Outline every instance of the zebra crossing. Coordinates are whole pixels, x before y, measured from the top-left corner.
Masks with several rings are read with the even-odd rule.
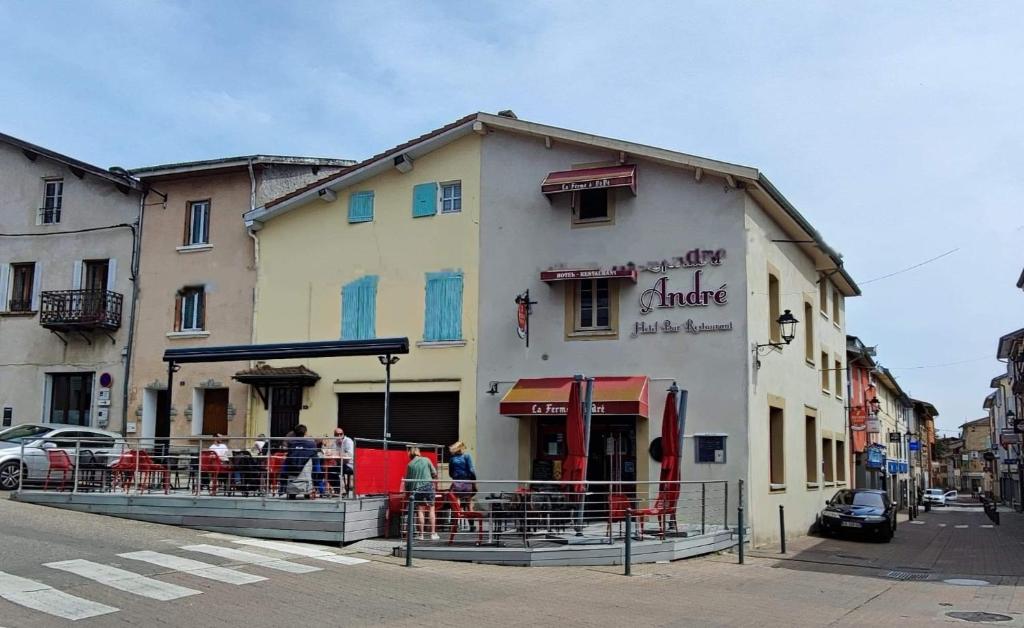
[[[143,575],[125,567],[149,565],[158,567],[167,572],[238,586],[268,581],[268,577],[167,552],[141,550],[118,554],[118,558],[127,560],[130,564],[117,566],[84,559],[74,559],[45,563],[41,566],[146,599],[167,602],[200,595],[202,591],[163,581],[156,577]],[[322,571],[323,568],[257,552],[261,549],[311,560],[348,566],[368,563],[367,559],[337,554],[315,546],[214,535],[216,539],[245,547],[245,549],[223,545],[205,544],[184,545],[177,548],[184,552],[229,560],[232,565],[251,566],[289,574],[306,574]],[[115,613],[122,609],[62,591],[43,582],[0,571],[0,616],[4,616],[3,601],[49,615],[73,621]]]

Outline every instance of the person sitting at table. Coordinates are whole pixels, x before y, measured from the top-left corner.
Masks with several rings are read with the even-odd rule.
[[[344,495],[347,496],[354,490],[354,443],[353,439],[345,435],[344,429],[340,426],[334,429],[335,441],[335,448],[339,455],[341,463],[341,472],[344,479]]]
[[[262,456],[267,454],[267,445],[268,445],[265,434],[261,433],[257,437],[250,453],[254,456]]]
[[[286,474],[288,478],[286,492],[289,499],[295,499],[296,495],[303,494],[309,497],[313,490],[312,480],[313,459],[317,454],[316,444],[312,439],[306,438],[307,428],[300,424],[293,429],[294,437],[287,441],[287,455],[285,463]]]
[[[210,445],[209,450],[215,452],[222,463],[230,463],[232,457],[232,453],[230,449],[223,441],[225,435],[219,434],[215,434],[214,443]]]

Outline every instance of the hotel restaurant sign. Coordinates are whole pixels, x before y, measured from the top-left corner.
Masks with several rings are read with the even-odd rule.
[[[716,286],[705,277],[706,270],[720,266],[727,255],[725,249],[698,249],[691,249],[683,255],[659,262],[651,262],[637,268],[642,271],[660,275],[649,288],[642,291],[639,300],[640,314],[645,316],[663,310],[673,311],[677,308],[716,308],[728,304],[728,288],[726,282]],[[636,321],[630,334],[634,338],[644,335],[685,332],[692,334],[733,331],[732,321],[722,322],[697,321],[692,318],[674,320],[667,318],[659,321]],[[689,277],[680,286],[677,279],[671,278],[669,271],[684,269],[689,270]],[[626,268],[635,272],[636,268],[631,264]]]

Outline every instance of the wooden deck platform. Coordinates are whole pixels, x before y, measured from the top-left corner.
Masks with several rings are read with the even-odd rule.
[[[276,498],[143,494],[45,492],[26,490],[10,494],[11,498],[24,502],[137,520],[261,538],[309,541],[324,541],[343,544],[384,535],[386,497],[366,497],[349,499],[291,500]]]
[[[613,543],[569,545],[560,543],[537,543],[528,548],[461,545],[448,546],[444,541],[432,542],[417,541],[413,549],[413,559],[433,559],[516,566],[586,566],[619,565],[624,563],[625,545],[620,539]],[[723,551],[735,547],[739,541],[730,529],[709,530],[706,534],[661,540],[649,537],[643,541],[633,541],[631,551],[633,564],[676,560]],[[404,556],[405,546],[399,544],[393,549],[394,556]]]

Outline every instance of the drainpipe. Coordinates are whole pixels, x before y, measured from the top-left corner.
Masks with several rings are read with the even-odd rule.
[[[256,316],[258,300],[259,258],[260,251],[258,235],[252,227],[247,229],[247,234],[254,242],[253,268],[256,275],[252,292],[252,299],[251,330],[250,343],[256,344]],[[253,419],[256,402],[250,386],[248,397],[246,421],[246,436],[254,436],[261,431],[255,428],[255,423]],[[253,166],[253,161],[251,156],[248,160],[248,170],[250,178],[250,212],[256,208],[256,179]],[[254,361],[250,361],[250,368],[254,367]],[[270,394],[269,388],[266,392]],[[270,434],[269,430],[265,433]]]
[[[134,345],[134,338],[139,288],[139,275],[141,240],[145,204],[148,194],[148,187],[142,191],[139,203],[139,211],[137,219],[132,228],[132,256],[130,266],[130,280],[132,284],[132,296],[129,320],[124,369],[124,380],[122,386],[122,418],[120,431],[122,436],[126,436],[128,408],[129,384]]]

